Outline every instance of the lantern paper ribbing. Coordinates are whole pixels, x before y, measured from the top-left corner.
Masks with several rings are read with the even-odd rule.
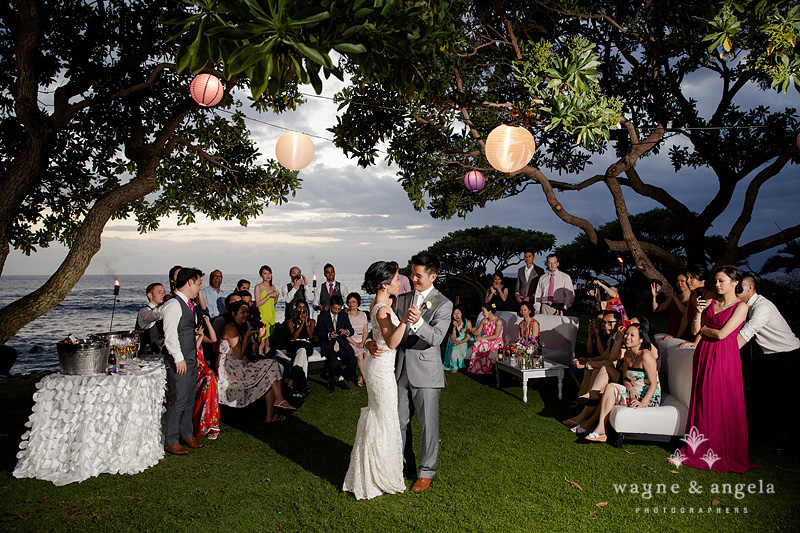
[[[500,125],[489,134],[486,141],[486,156],[491,166],[502,172],[509,173],[515,172],[526,166],[531,159],[535,150],[535,142],[531,133],[523,127],[515,126]]]
[[[477,191],[483,188],[485,183],[485,177],[481,172],[477,171],[470,171],[465,175],[464,181],[466,188],[472,191]]]
[[[292,170],[299,170],[304,168],[310,164],[313,159],[315,152],[314,144],[308,135],[298,132],[290,131],[283,134],[276,143],[276,157],[280,164],[286,168]]]
[[[216,77],[210,74],[200,74],[193,79],[190,86],[190,93],[192,98],[200,105],[206,107],[214,106],[220,102],[224,94],[224,87],[221,81]]]

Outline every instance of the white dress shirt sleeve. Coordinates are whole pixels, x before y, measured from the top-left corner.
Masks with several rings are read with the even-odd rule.
[[[165,343],[168,353],[172,356],[175,364],[184,360],[178,337],[178,326],[182,313],[182,309],[180,304],[176,299],[181,297],[176,295],[162,306],[163,310],[163,322]]]
[[[142,329],[148,329],[152,327],[154,323],[163,318],[163,307],[150,307],[149,305],[139,310],[138,316],[138,323],[142,325]]]
[[[740,328],[739,334],[747,343],[760,331],[768,324],[772,317],[772,315],[770,307],[766,305],[759,305],[758,301],[755,301],[748,311],[748,317],[741,329]]]

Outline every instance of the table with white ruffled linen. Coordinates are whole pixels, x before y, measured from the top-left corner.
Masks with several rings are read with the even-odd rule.
[[[138,368],[111,375],[92,375],[86,376],[51,374],[36,384],[37,390],[33,395],[34,405],[17,456],[19,460],[13,473],[16,478],[33,478],[50,481],[59,486],[75,482],[80,482],[103,473],[135,474],[157,464],[164,456],[162,422],[166,385],[166,370],[163,362],[142,362]]]

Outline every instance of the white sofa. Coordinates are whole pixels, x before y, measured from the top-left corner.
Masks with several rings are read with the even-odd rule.
[[[674,338],[663,340],[663,335],[659,333],[656,337],[660,355],[659,376],[662,383],[662,399],[661,406],[636,409],[632,409],[626,406],[615,406],[609,416],[609,422],[618,434],[616,446],[622,446],[625,438],[668,441],[674,437],[684,435],[690,402],[692,382],[692,370],[694,347],[677,348],[683,340]],[[669,385],[669,393],[663,392],[665,380]]]
[[[544,344],[544,358],[570,367],[575,356],[575,348],[579,322],[578,317],[547,315],[536,315],[535,319],[540,323],[540,339]],[[503,321],[503,342],[505,346],[517,341],[519,330],[518,325],[522,319],[515,312],[503,311],[498,311],[494,314]],[[483,317],[482,313],[477,317],[476,327]]]

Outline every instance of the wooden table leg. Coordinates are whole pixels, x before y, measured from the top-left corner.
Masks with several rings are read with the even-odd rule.
[[[523,373],[522,380],[523,400],[523,402],[527,403],[527,391],[528,393],[527,384],[527,380]]]
[[[563,375],[563,371],[558,374],[558,399],[561,400],[562,398]]]

